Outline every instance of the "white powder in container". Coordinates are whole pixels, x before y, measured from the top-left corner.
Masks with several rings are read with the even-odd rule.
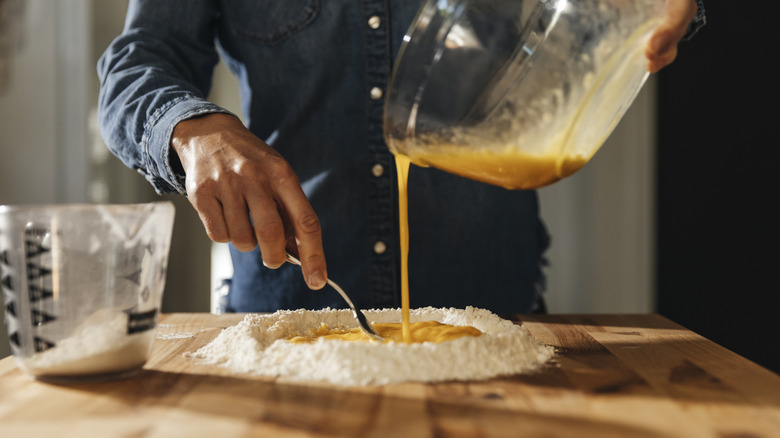
[[[140,368],[147,361],[154,338],[154,329],[128,335],[128,314],[120,310],[100,310],[89,317],[68,337],[57,342],[55,347],[22,360],[20,366],[31,374],[39,377],[52,376],[78,376],[116,374]]]

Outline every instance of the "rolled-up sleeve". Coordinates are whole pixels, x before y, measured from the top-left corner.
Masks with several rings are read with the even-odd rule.
[[[98,106],[98,115],[102,137],[111,151],[127,165],[143,174],[152,184],[158,193],[175,191],[185,193],[183,173],[172,166],[170,142],[174,127],[181,121],[203,114],[228,111],[206,100],[210,87],[214,67],[219,60],[214,43],[215,25],[218,18],[214,2],[205,0],[130,0],[124,32],[113,41],[98,61],[98,75],[101,83]]]

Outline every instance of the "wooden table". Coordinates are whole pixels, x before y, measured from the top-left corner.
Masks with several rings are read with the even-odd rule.
[[[200,365],[184,356],[211,341],[223,328],[237,323],[243,315],[163,314],[152,358],[141,373],[129,379],[114,382],[70,385],[55,385],[34,381],[21,374],[10,357],[0,361],[0,436],[5,437],[153,437],[336,436],[473,437],[708,437],[727,438],[780,437],[780,376],[769,371],[657,315],[522,316],[523,322],[541,341],[557,347],[556,361],[539,374],[499,378],[482,382],[457,382],[344,388],[326,383],[304,383],[253,376],[233,375],[224,368]]]

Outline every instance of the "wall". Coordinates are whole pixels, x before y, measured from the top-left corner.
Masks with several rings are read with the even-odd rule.
[[[57,113],[56,98],[58,91],[57,71],[54,67],[57,62],[56,33],[57,29],[55,9],[44,8],[37,2],[32,2],[28,6],[23,17],[26,23],[25,29],[40,29],[36,38],[31,38],[28,31],[23,34],[24,39],[18,52],[13,56],[8,79],[8,87],[0,97],[0,122],[3,128],[0,143],[2,155],[0,162],[0,202],[7,204],[27,202],[47,203],[57,200],[57,183],[58,177],[56,145],[57,141]]]
[[[127,1],[60,0],[56,2],[44,0],[25,0],[24,43],[13,58],[9,87],[0,99],[0,204],[32,204],[74,202],[98,202],[127,203],[160,200],[143,178],[108,154],[97,133],[94,117],[98,85],[95,69],[97,58],[113,38],[121,32]],[[163,306],[163,311],[209,311],[210,288],[210,242],[202,231],[202,225],[187,200],[179,196],[163,196],[176,205],[176,218]],[[0,357],[9,355],[4,324],[0,328]]]
[[[655,199],[655,97],[657,88],[655,78],[651,77],[615,130],[591,161],[576,174],[553,185],[539,190],[542,216],[552,237],[551,247],[547,255],[549,261],[546,299],[550,313],[645,313],[653,311],[655,298],[654,219]]]
[[[744,3],[706,1],[709,22],[691,42],[684,45],[675,66],[661,73],[659,152],[658,253],[659,313],[776,372],[780,372],[780,327],[778,320],[777,250],[780,245],[777,172],[780,165],[780,134],[777,127],[779,90],[776,70],[771,63],[777,50],[775,26],[780,10],[779,2],[762,2],[759,8],[748,8]]]
[[[88,175],[85,156],[87,97],[83,93],[86,89],[86,66],[83,62],[88,55],[87,36],[78,28],[88,27],[89,11],[88,2],[81,0],[66,0],[54,3],[42,0],[23,2],[21,45],[11,59],[8,70],[8,87],[0,97],[0,193],[0,204],[82,202],[86,200],[85,188]],[[9,354],[4,325],[0,330],[0,357]]]

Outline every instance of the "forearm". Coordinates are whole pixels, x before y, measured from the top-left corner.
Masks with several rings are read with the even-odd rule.
[[[200,21],[192,19],[183,24],[177,14],[183,5],[181,1],[168,1],[145,7],[145,1],[132,1],[129,8],[126,29],[109,47],[98,62],[98,73],[101,83],[98,107],[98,113],[102,135],[109,148],[128,166],[145,175],[159,192],[174,191],[184,192],[182,175],[176,175],[171,166],[170,137],[177,122],[202,114],[227,111],[206,101],[213,68],[218,60],[213,44],[212,13],[206,8],[208,2],[191,1],[191,8],[205,8],[196,15],[188,11],[189,16],[204,16]]]

